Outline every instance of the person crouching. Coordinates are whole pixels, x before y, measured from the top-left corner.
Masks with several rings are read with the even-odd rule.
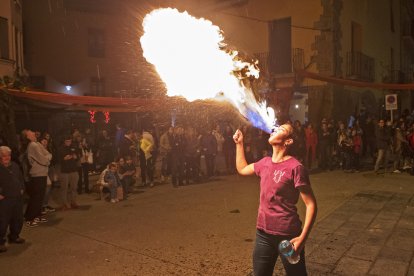
[[[118,174],[118,167],[117,163],[113,162],[108,165],[108,170],[105,175],[104,180],[107,184],[108,182],[111,195],[111,203],[115,203],[118,202],[123,199],[123,195],[122,184],[120,178]]]

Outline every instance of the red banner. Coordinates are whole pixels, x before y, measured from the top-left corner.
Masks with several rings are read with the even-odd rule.
[[[362,87],[379,89],[396,90],[414,90],[414,83],[401,84],[387,83],[378,83],[358,81],[351,80],[333,77],[325,76],[315,73],[310,72],[303,70],[296,70],[296,74],[304,78],[309,78],[326,82],[339,84],[347,86]]]
[[[108,111],[109,112],[135,112],[152,110],[156,106],[164,106],[172,100],[165,97],[147,99],[133,98],[98,97],[94,96],[77,96],[59,93],[35,91],[23,91],[12,89],[4,89],[2,90],[14,97],[29,100],[33,102],[41,102],[50,104],[51,107],[62,106],[71,110],[85,110],[87,111],[92,110],[102,112]]]

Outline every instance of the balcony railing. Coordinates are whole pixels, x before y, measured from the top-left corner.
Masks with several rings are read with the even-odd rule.
[[[254,56],[259,62],[259,67],[262,73],[263,72],[268,73],[272,73],[270,68],[271,64],[273,64],[277,63],[277,61],[275,57],[268,52],[261,52],[263,53],[258,53],[254,54]],[[293,48],[292,50],[291,63],[291,68],[282,73],[290,73],[294,72],[295,69],[303,69],[304,67],[304,50],[299,48]]]
[[[346,74],[347,78],[365,81],[374,81],[375,77],[375,60],[372,58],[360,52],[352,51],[354,52],[348,52],[346,58]]]
[[[389,83],[404,83],[405,81],[405,75],[403,71],[399,70],[390,70],[388,74],[383,80],[384,82]]]

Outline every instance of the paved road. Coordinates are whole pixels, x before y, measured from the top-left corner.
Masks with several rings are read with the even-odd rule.
[[[226,176],[211,182],[174,189],[171,185],[161,185],[151,189],[138,189],[128,201],[114,204],[96,200],[94,194],[80,196],[81,209],[76,211],[58,212],[50,216],[49,222],[32,229],[24,228],[22,235],[28,242],[24,245],[11,245],[8,252],[0,255],[0,275],[251,275],[251,254],[253,246],[258,199],[258,179],[254,177]],[[414,177],[407,174],[394,174],[376,175],[371,172],[346,174],[341,171],[312,174],[311,179],[319,206],[318,219],[306,249],[309,275],[414,275]],[[281,268],[277,265],[275,275],[283,275]],[[300,213],[303,218],[303,205],[299,204]]]

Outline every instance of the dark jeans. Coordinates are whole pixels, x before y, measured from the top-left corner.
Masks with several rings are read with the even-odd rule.
[[[83,163],[82,162],[81,167],[78,168],[79,179],[78,182],[78,193],[82,193],[83,189],[83,185],[85,188],[85,192],[88,193],[89,191],[89,170],[90,164],[88,163]]]
[[[228,149],[224,148],[223,147],[223,152],[225,159],[226,168],[228,172],[229,173],[233,173],[236,171],[235,164],[236,164],[235,159],[235,150],[233,150],[233,148]]]
[[[41,215],[42,204],[43,202],[46,189],[47,181],[47,176],[42,176],[40,177],[32,177],[29,183],[27,184],[26,191],[29,196],[29,198],[25,214],[26,221],[33,221],[36,217],[40,217]]]
[[[149,183],[152,183],[153,181],[154,165],[154,161],[153,157],[146,159],[145,156],[141,156],[140,159],[141,177],[143,185],[145,185]],[[147,182],[147,176],[148,178],[148,183]]]
[[[352,169],[359,170],[360,168],[360,154],[356,153],[353,153],[352,156],[353,157],[352,160]]]
[[[362,146],[363,153],[362,151],[362,156],[367,156],[367,155],[373,159],[375,162],[375,157],[374,157],[376,153],[376,141],[375,137],[368,137],[363,143],[363,148]]]
[[[192,180],[197,182],[199,179],[199,167],[197,161],[197,156],[186,156],[185,161],[185,178],[186,184],[189,184],[189,181]]]
[[[352,168],[352,163],[353,153],[350,151],[345,151],[343,152],[344,156],[344,164],[343,169],[346,170],[351,170]]]
[[[175,155],[172,155],[172,165],[171,169],[172,177],[172,182],[173,186],[176,186],[177,184],[177,179],[178,181],[178,185],[183,185],[184,173],[184,161],[185,163],[184,156],[182,156],[177,154],[173,154]]]
[[[272,276],[275,264],[279,255],[278,248],[279,243],[283,240],[289,240],[295,237],[293,236],[282,236],[272,235],[268,234],[261,230],[256,230],[256,239],[255,246],[253,254],[253,271],[255,276]],[[296,264],[290,264],[286,259],[282,257],[281,260],[287,275],[299,276],[303,275],[307,275],[304,250],[301,251],[300,257],[300,261]]]
[[[206,165],[207,175],[208,178],[213,176],[214,175],[215,165],[215,155],[211,154],[205,154],[205,161]]]
[[[132,176],[125,176],[121,181],[121,182],[123,189],[123,195],[124,199],[127,199],[128,195],[130,191],[130,187],[132,182]]]
[[[161,171],[161,175],[165,177],[170,175],[171,173],[171,153],[166,153],[162,158]]]
[[[14,240],[19,238],[23,223],[23,202],[21,197],[19,198],[5,198],[2,200],[0,200],[0,245],[4,245],[6,241],[5,237],[6,237],[8,227],[11,230],[8,236],[9,240]]]
[[[319,149],[320,153],[320,157],[319,168],[324,169],[328,169],[330,164],[331,148],[329,144],[323,143],[322,145],[321,143]]]

